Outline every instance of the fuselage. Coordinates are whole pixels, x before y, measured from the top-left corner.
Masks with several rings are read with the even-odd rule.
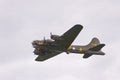
[[[33,47],[35,48],[34,53],[39,54],[43,51],[55,51],[64,52],[75,53],[82,54],[86,52],[90,47],[86,46],[72,45],[69,47],[67,47],[69,48],[65,50],[61,50],[55,47],[56,45],[60,45],[59,44],[55,44],[53,40],[46,40],[46,42],[42,41],[44,40],[39,41],[41,40],[36,40],[32,42]]]
[[[99,55],[103,55],[105,54],[101,51],[92,51],[88,49],[95,47],[96,45],[93,44],[92,46],[86,45],[87,46],[73,45],[69,46],[66,50],[61,50],[60,47],[63,47],[59,44],[59,40],[56,44],[54,40],[45,40],[47,41],[41,40],[36,40],[32,42],[33,47],[35,48],[34,53],[37,55],[41,55],[42,53],[42,55],[46,52],[50,52],[48,53],[53,52],[61,52],[59,53],[66,52],[67,54],[71,53],[82,54],[90,53],[91,54]],[[57,46],[60,45],[59,47]]]
[[[99,51],[93,51],[88,49],[95,47],[94,46],[92,47],[86,45],[86,46],[73,45],[72,45],[66,50],[70,53],[83,54],[90,53],[88,54],[99,55],[105,55],[105,52],[104,54],[101,50]]]

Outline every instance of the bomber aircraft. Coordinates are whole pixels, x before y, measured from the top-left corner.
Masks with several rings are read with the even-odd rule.
[[[71,53],[84,54],[83,57],[83,58],[87,58],[93,55],[105,55],[105,53],[100,50],[106,45],[104,44],[100,44],[100,42],[96,37],[92,39],[90,43],[89,44],[84,46],[76,45],[71,45],[72,43],[78,35],[83,28],[83,26],[79,24],[78,24],[74,26],[62,35],[61,36],[57,35],[53,35],[52,32],[50,38],[52,39],[45,39],[44,37],[44,40],[34,40],[32,43],[33,47],[35,48],[34,53],[35,55],[39,55],[38,56],[35,60],[36,61],[44,61],[57,55],[63,52],[66,52],[67,54]]]

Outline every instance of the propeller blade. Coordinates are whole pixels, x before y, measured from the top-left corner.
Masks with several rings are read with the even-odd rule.
[[[50,35],[52,35],[52,32],[50,32]]]
[[[51,31],[50,33],[50,37],[52,40],[53,35]]]
[[[44,38],[44,44],[46,41],[44,36]]]

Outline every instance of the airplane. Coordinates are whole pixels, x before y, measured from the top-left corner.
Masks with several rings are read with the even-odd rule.
[[[61,53],[66,52],[67,54],[72,53],[80,54],[84,54],[83,57],[83,58],[87,58],[93,55],[105,55],[105,53],[100,50],[106,45],[104,44],[100,44],[100,42],[95,36],[89,44],[84,46],[76,45],[71,45],[72,43],[81,31],[83,28],[83,26],[79,24],[77,24],[75,25],[70,29],[62,35],[61,36],[57,35],[52,35],[54,34],[50,33],[51,34],[50,38],[52,39],[45,39],[45,38],[42,40],[34,40],[32,43],[33,48],[35,48],[34,52],[32,52],[36,55],[38,55],[38,57],[34,60],[37,61],[44,61],[57,55]]]

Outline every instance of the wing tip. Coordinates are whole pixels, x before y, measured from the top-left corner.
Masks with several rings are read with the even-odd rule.
[[[39,57],[41,56],[39,56],[34,60],[36,61],[40,61],[41,62],[45,60],[45,59]]]
[[[77,24],[73,27],[77,27],[81,29],[84,27],[80,24]]]
[[[45,60],[39,60],[35,59],[35,61],[39,62],[43,62]]]

